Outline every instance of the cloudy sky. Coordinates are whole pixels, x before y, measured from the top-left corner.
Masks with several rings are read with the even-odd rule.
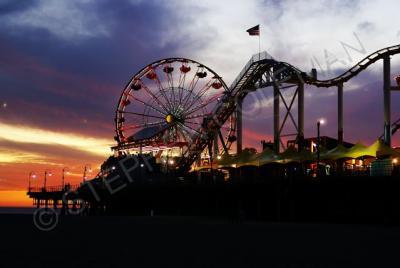
[[[15,205],[21,199],[30,171],[37,171],[40,184],[45,170],[50,168],[54,174],[49,183],[59,184],[61,169],[67,165],[72,172],[68,179],[73,183],[80,182],[84,164],[91,164],[94,170],[109,155],[114,136],[113,121],[115,108],[123,87],[135,72],[155,60],[168,57],[187,57],[205,64],[217,72],[229,85],[252,55],[258,51],[258,38],[248,36],[245,30],[257,24],[261,24],[261,47],[277,59],[289,62],[305,71],[317,67],[320,78],[334,77],[378,49],[400,43],[400,20],[396,20],[400,4],[397,0],[331,1],[318,0],[311,1],[289,0],[278,1],[244,0],[203,1],[189,0],[118,0],[48,0],[26,1],[0,0],[0,188],[0,204],[9,205],[3,198]],[[377,63],[345,86],[345,140],[372,143],[382,132],[382,62]],[[245,106],[245,145],[259,148],[260,140],[272,138],[271,90],[267,88],[255,93],[247,99]],[[306,136],[315,136],[315,123],[318,118],[326,118],[328,124],[322,128],[322,135],[336,136],[336,102],[335,89],[318,89],[306,87]],[[396,92],[393,97],[393,119],[400,118],[399,96]],[[392,58],[392,77],[400,72],[400,56]],[[400,139],[395,136],[394,145],[400,145]]]

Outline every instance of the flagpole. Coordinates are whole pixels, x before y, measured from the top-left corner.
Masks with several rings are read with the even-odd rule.
[[[260,60],[260,56],[261,50],[260,41],[261,33],[261,29],[259,25],[259,62]]]

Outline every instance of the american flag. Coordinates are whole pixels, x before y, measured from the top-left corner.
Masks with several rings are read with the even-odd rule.
[[[253,27],[247,30],[247,32],[250,34],[248,35],[255,36],[259,36],[260,34],[260,30],[259,25],[257,25]]]

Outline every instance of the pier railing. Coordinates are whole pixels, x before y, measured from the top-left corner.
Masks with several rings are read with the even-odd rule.
[[[72,191],[76,191],[80,186],[80,184],[70,185],[71,184],[67,184],[65,185],[52,186],[42,187],[32,187],[28,188],[28,193],[34,193],[51,192],[61,192]]]

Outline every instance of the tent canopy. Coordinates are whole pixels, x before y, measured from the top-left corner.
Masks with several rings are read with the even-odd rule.
[[[371,155],[375,157],[382,157],[386,156],[399,157],[400,155],[400,153],[395,150],[389,146],[385,144],[382,140],[379,139],[373,143],[373,144],[366,149],[370,152],[368,152],[368,155]]]
[[[354,146],[349,149],[346,155],[349,158],[356,159],[362,157],[375,157],[376,153],[369,150],[368,151],[368,147],[359,142],[357,142]]]
[[[324,153],[321,153],[320,158],[322,160],[336,160],[341,159],[349,157],[347,156],[349,149],[340,144],[338,146]]]

